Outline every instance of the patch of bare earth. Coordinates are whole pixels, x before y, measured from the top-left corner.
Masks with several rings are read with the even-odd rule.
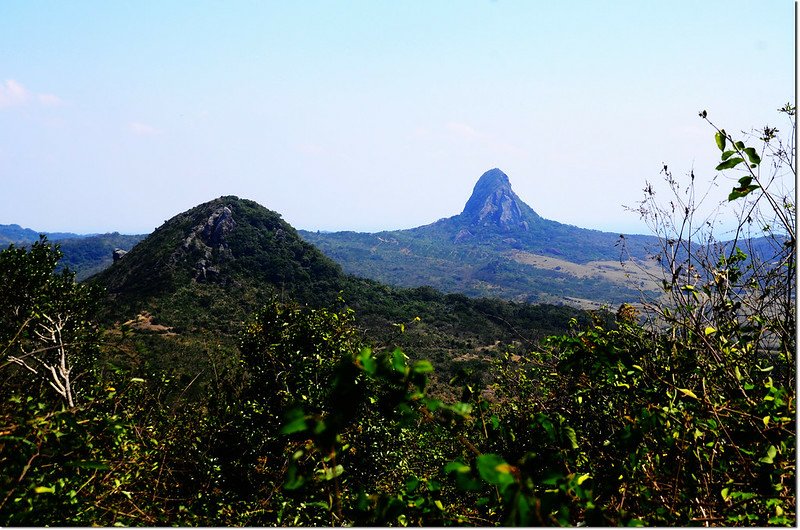
[[[160,324],[155,324],[153,321],[153,316],[144,311],[133,319],[126,321],[123,325],[135,330],[140,331],[149,332],[171,336],[177,334],[172,331],[172,327],[168,327]]]

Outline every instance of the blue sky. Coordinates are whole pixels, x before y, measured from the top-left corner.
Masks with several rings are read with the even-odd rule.
[[[224,194],[250,198],[279,213],[297,229],[370,231],[413,227],[459,213],[481,173],[497,166],[509,175],[515,192],[542,216],[575,225],[619,232],[647,232],[640,220],[621,206],[636,204],[646,180],[656,180],[664,162],[679,176],[693,170],[700,179],[711,180],[718,155],[711,130],[696,114],[705,108],[714,122],[731,132],[782,123],[774,109],[795,98],[795,4],[789,0],[751,1],[402,1],[66,1],[2,0],[0,8],[0,222],[51,231],[147,233],[181,211]]]

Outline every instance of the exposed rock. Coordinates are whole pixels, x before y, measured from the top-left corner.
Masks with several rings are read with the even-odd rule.
[[[195,265],[195,274],[194,276],[195,280],[202,282],[217,282],[220,278],[220,273],[221,271],[219,267],[211,264],[207,259],[199,259]]]
[[[113,250],[112,254],[113,262],[115,263],[122,259],[127,253],[128,252],[122,249],[117,248]]]
[[[454,242],[457,243],[473,238],[474,236],[469,230],[465,229],[461,229],[456,235],[454,238]]]
[[[500,170],[496,168],[483,174],[476,184],[472,194],[461,214],[461,218],[465,218],[474,226],[496,226],[505,230],[528,230],[531,222],[536,222],[540,217],[518,197],[512,190],[508,176]]]
[[[216,210],[208,219],[202,231],[201,238],[209,247],[228,248],[227,242],[225,238],[230,231],[237,225],[232,216],[232,213],[229,207],[225,206]]]
[[[182,254],[189,253],[200,256],[195,265],[194,279],[203,282],[219,282],[221,269],[218,262],[231,257],[227,237],[230,232],[236,227],[236,222],[233,218],[231,209],[227,206],[220,206],[202,223],[194,227],[183,241],[180,248],[173,253],[172,258],[173,262],[180,262]]]

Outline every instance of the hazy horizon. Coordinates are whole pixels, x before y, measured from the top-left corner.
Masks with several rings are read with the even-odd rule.
[[[193,2],[67,2],[10,0],[0,4],[0,222],[43,231],[148,233],[177,213],[225,194],[251,199],[280,214],[297,229],[372,232],[416,227],[460,213],[480,175],[496,166],[508,174],[515,192],[541,216],[567,224],[611,232],[648,233],[644,225],[621,205],[636,205],[646,180],[657,181],[664,163],[679,177],[693,171],[702,183],[711,179],[718,154],[711,129],[696,114],[704,108],[713,122],[733,132],[767,125],[785,127],[775,110],[795,97],[795,4],[785,0],[760,4],[744,1],[645,3],[631,1],[573,2],[493,1],[453,2]]]

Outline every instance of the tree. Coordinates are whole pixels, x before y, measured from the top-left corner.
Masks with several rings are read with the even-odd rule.
[[[98,298],[95,288],[75,283],[73,273],[67,270],[54,274],[61,253],[57,246],[52,246],[42,236],[28,248],[11,245],[0,253],[0,356],[0,360],[18,365],[37,379],[48,384],[70,408],[76,405],[75,385],[81,374],[92,367],[97,356],[98,330],[91,320]]]
[[[163,524],[180,513],[181,479],[190,482],[199,459],[190,467],[172,454],[189,455],[197,444],[182,436],[187,421],[200,436],[197,418],[173,414],[145,384],[145,380],[118,371],[109,374],[98,361],[99,331],[92,318],[97,298],[95,289],[75,283],[72,272],[54,273],[61,252],[43,237],[28,248],[9,247],[0,252],[0,372],[4,377],[0,389],[0,525],[44,526],[56,524],[109,526],[115,524]]]
[[[781,140],[774,126],[739,140],[710,122],[722,157],[716,171],[741,171],[723,206],[732,206],[735,223],[730,240],[715,237],[715,219],[701,217],[699,209],[707,194],[697,192],[697,180],[692,170],[687,184],[679,183],[665,165],[662,172],[672,193],[665,203],[648,184],[638,210],[662,243],[656,258],[662,263],[664,297],[644,300],[645,323],[641,325],[625,310],[619,312],[616,326],[597,324],[553,340],[553,353],[573,402],[564,409],[570,425],[580,426],[578,442],[585,454],[586,472],[594,478],[596,501],[622,515],[623,510],[650,524],[792,524],[794,520],[796,458],[795,449],[796,249],[794,191],[794,107],[787,105],[779,111],[789,117],[792,134]]]
[[[794,166],[794,107],[788,103],[778,111],[789,118],[790,133],[783,139],[776,127],[765,126],[762,130],[744,134],[744,141],[737,139],[711,122],[705,110],[699,114],[715,131],[715,141],[722,154],[716,171],[738,171],[741,176],[735,181],[725,203],[717,206],[708,218],[701,217],[698,213],[709,192],[700,193],[693,170],[688,183],[679,183],[665,165],[662,171],[671,193],[667,201],[660,199],[649,182],[645,188],[645,196],[636,209],[660,241],[660,249],[656,257],[662,265],[663,277],[659,278],[666,297],[644,301],[646,312],[655,325],[669,325],[681,338],[703,337],[718,364],[731,365],[723,369],[731,379],[735,377],[731,363],[723,363],[731,354],[722,355],[717,339],[723,339],[732,344],[747,344],[750,351],[734,348],[749,364],[771,365],[766,356],[777,358],[783,369],[778,371],[787,386],[794,386],[793,366],[795,361],[796,299],[796,211],[794,201],[796,170]],[[719,215],[736,221],[727,238],[716,234]],[[755,148],[744,143],[755,143]],[[716,185],[716,176],[710,185]]]

